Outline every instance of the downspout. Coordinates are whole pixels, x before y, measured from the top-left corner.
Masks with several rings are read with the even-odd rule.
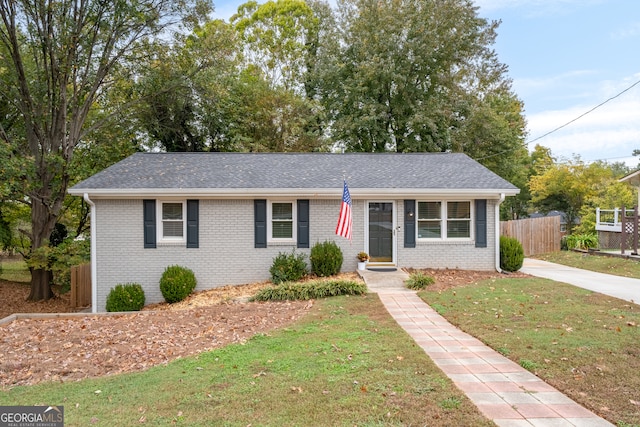
[[[495,221],[495,268],[497,272],[502,272],[500,265],[500,207],[501,203],[505,200],[505,194],[501,193],[498,201],[495,205],[495,215],[494,213]]]
[[[90,215],[90,227],[91,233],[90,237],[91,241],[91,285],[92,283],[91,290],[92,306],[91,310],[93,314],[97,313],[97,264],[96,241],[96,223],[95,204],[90,199],[88,193],[84,193],[83,198],[91,208]]]

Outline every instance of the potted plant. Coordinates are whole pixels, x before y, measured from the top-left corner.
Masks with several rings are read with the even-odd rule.
[[[366,262],[369,260],[369,256],[366,252],[362,251],[357,254],[358,264],[358,270],[365,270],[366,266]]]

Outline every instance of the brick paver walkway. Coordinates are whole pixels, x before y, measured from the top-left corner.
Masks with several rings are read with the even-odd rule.
[[[388,311],[445,374],[461,389],[486,417],[492,420],[500,427],[563,427],[567,426],[590,427],[614,426],[575,402],[525,369],[501,355],[478,340],[453,326],[418,297],[416,293],[390,282],[403,279],[386,273],[388,287],[377,281],[383,276],[373,277],[368,271],[363,276],[372,291],[376,291]]]

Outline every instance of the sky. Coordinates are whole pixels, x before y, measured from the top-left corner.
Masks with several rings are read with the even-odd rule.
[[[640,157],[632,157],[633,149],[640,149],[640,35],[640,0],[475,0],[479,16],[491,20],[501,20],[494,48],[500,61],[508,66],[507,77],[511,79],[514,92],[523,102],[528,134],[526,141],[531,150],[538,144],[547,147],[559,162],[571,160],[576,156],[586,162],[601,160],[612,162],[623,162],[634,169],[640,162]],[[216,12],[214,17],[227,20],[245,0],[220,0],[215,3]]]

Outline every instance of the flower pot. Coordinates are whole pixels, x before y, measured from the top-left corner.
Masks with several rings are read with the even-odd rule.
[[[366,269],[366,262],[358,262],[358,270],[362,271]]]

